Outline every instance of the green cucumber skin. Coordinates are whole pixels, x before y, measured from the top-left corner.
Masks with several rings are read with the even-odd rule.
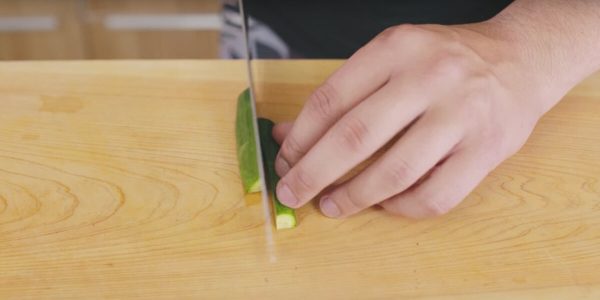
[[[275,189],[280,178],[275,171],[275,161],[277,154],[279,151],[279,146],[272,136],[272,131],[274,124],[271,120],[260,118],[258,120],[258,124],[261,141],[261,146],[263,154],[263,161],[265,168],[267,189],[272,199],[275,218],[277,221],[279,216],[287,216],[291,221],[290,226],[281,227],[281,224],[276,223],[277,229],[291,228],[296,226],[296,217],[294,209],[286,206],[280,202],[275,193]]]
[[[239,95],[237,105],[236,125],[235,128],[236,133],[237,155],[240,173],[245,195],[246,194],[260,191],[259,170],[258,171],[257,152],[255,138],[250,95],[248,88]]]

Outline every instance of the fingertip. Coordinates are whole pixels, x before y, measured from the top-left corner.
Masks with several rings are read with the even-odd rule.
[[[289,187],[285,182],[280,181],[276,189],[277,196],[280,202],[285,205],[289,207],[296,208],[299,202],[298,200]]]
[[[335,202],[328,196],[324,196],[320,201],[320,209],[323,214],[328,217],[333,218],[337,218],[341,216],[341,212],[339,208]]]

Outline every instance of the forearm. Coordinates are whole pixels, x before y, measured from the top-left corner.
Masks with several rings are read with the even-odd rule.
[[[529,64],[534,73],[543,74],[542,85],[556,94],[565,93],[575,85],[589,75],[600,69],[600,1],[596,0],[517,0],[489,22],[498,30],[498,35],[514,44],[515,50],[519,52],[518,56]],[[547,110],[555,103],[548,103]]]

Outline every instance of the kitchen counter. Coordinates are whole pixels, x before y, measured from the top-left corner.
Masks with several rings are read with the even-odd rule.
[[[86,61],[78,62],[0,62],[0,299],[50,298],[55,299],[131,298],[148,299],[268,298],[289,299],[349,299],[417,297],[427,299],[523,299],[600,299],[600,73],[584,81],[541,120],[525,147],[490,174],[459,207],[443,217],[418,221],[392,216],[379,209],[371,209],[349,219],[335,220],[322,216],[313,204],[298,210],[299,226],[292,230],[267,232],[260,203],[243,198],[235,154],[234,123],[237,95],[247,86],[243,61]],[[298,113],[305,98],[341,61],[266,61],[256,64],[260,112],[276,121],[291,120]]]

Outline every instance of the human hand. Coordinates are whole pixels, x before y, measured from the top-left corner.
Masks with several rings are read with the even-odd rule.
[[[282,178],[276,189],[281,202],[291,207],[300,207],[322,192],[320,207],[324,214],[331,217],[346,217],[376,204],[393,213],[415,218],[434,216],[446,213],[466,197],[489,172],[523,145],[538,120],[568,89],[544,75],[519,47],[494,36],[495,24],[490,22],[461,26],[417,25],[401,25],[385,31],[360,50],[313,92],[293,125],[283,124],[275,127],[274,136],[283,143],[276,164],[277,171]],[[392,140],[392,147],[353,178],[339,185],[331,185]]]

